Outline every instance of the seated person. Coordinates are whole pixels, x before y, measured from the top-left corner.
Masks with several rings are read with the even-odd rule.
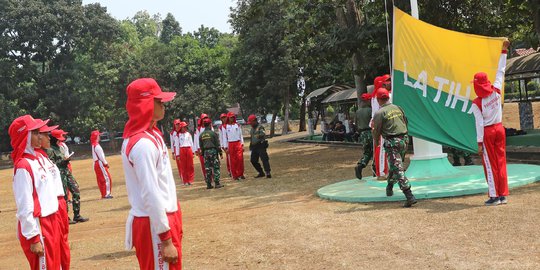
[[[346,131],[345,127],[341,121],[337,121],[339,122],[336,122],[335,126],[332,132],[334,142],[335,141],[344,141],[345,137]]]
[[[345,136],[346,140],[350,142],[358,142],[358,139],[359,135],[357,131],[357,128],[354,122],[350,121],[349,124],[349,131]]]

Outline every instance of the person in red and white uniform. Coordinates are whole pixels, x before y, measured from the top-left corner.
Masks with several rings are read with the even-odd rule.
[[[236,115],[230,111],[227,115],[228,121],[225,130],[225,136],[226,138],[224,147],[230,158],[230,165],[231,175],[234,180],[245,179],[244,174],[244,169],[243,150],[244,142],[243,138],[242,129],[240,125],[236,121]]]
[[[202,131],[204,131],[203,120],[207,118],[209,118],[207,114],[203,113],[202,113],[199,118],[197,123],[197,127],[195,130],[193,137],[193,151],[198,157],[200,162],[203,175],[204,179],[206,179],[206,170],[204,164],[204,158],[200,150],[199,140],[199,136]]]
[[[474,100],[470,110],[473,114],[475,118],[478,147],[478,153],[482,158],[484,170],[488,186],[489,199],[484,204],[490,206],[507,203],[507,197],[509,193],[508,186],[506,159],[506,141],[505,130],[502,124],[502,104],[501,91],[504,81],[504,77],[506,65],[507,51],[510,42],[506,39],[503,43],[501,56],[500,57],[494,83],[492,85],[485,72],[479,72],[474,75],[473,83],[475,92],[477,96]]]
[[[194,165],[193,160],[194,156],[193,149],[193,140],[191,134],[187,130],[187,126],[188,126],[186,122],[181,122],[178,124],[179,130],[177,136],[177,142],[175,152],[178,153],[177,160],[182,179],[184,185],[192,185],[194,178]]]
[[[178,136],[180,132],[180,128],[179,124],[181,123],[180,119],[175,119],[173,122],[173,129],[170,133],[171,150],[173,158],[174,158],[177,166],[179,177],[182,178],[182,174],[180,160],[180,154],[178,144]]]
[[[388,174],[388,168],[387,155],[384,149],[384,140],[381,135],[380,142],[377,146],[374,142],[373,153],[373,159],[375,166],[375,175],[378,180],[385,180]],[[372,121],[373,123],[373,118],[376,113],[380,108],[377,100],[376,93],[377,89],[381,88],[385,88],[389,91],[391,91],[391,79],[390,75],[386,74],[386,75],[376,77],[374,80],[374,90],[372,94],[371,104],[372,108],[372,117],[370,121],[370,125],[373,129]],[[375,143],[375,138],[373,138]]]
[[[92,149],[92,156],[94,163],[94,170],[96,175],[98,187],[100,191],[102,199],[111,199],[114,197],[111,195],[112,189],[112,179],[108,169],[109,169],[109,165],[105,157],[103,149],[99,143],[101,134],[98,129],[91,132],[90,140]]]
[[[54,183],[58,200],[59,208],[57,212],[57,216],[60,227],[60,265],[62,270],[70,270],[70,250],[68,238],[69,230],[69,222],[67,206],[64,190],[59,168],[56,165],[49,157],[46,151],[51,148],[50,136],[50,132],[57,129],[58,125],[54,126],[50,126],[45,125],[39,129],[41,140],[41,148],[35,149],[38,154],[38,158],[45,167]]]
[[[127,87],[127,98],[126,107],[129,119],[125,126],[123,135],[124,139],[121,152],[128,198],[131,207],[126,224],[126,247],[129,251],[134,246],[140,269],[182,269],[182,217],[168,151],[161,132],[157,127],[157,122],[163,119],[165,111],[164,102],[170,102],[177,94],[173,92],[163,92],[155,80],[150,78],[142,78],[131,82]]]
[[[225,150],[226,140],[226,127],[228,119],[226,113],[222,113],[220,116],[220,119],[222,123],[219,127],[219,135],[220,145],[222,149],[223,152],[225,152],[226,163],[227,167],[227,171],[230,177],[232,174],[231,175],[230,163],[230,159],[228,154]]]
[[[61,232],[57,214],[59,207],[57,196],[58,191],[45,166],[38,158],[35,149],[41,147],[39,128],[47,124],[48,120],[44,121],[32,118],[29,114],[14,119],[8,130],[13,150],[11,154],[14,166],[13,189],[17,209],[16,216],[18,221],[17,230],[20,243],[24,253],[30,265],[30,269],[60,269],[60,248]]]

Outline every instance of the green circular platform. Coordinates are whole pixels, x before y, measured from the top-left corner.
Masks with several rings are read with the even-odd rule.
[[[424,199],[459,196],[476,194],[487,193],[487,187],[482,166],[466,166],[462,167],[454,167],[455,171],[449,175],[443,175],[427,178],[409,178],[412,188],[413,193],[417,199]],[[371,202],[394,201],[406,200],[396,183],[394,189],[394,196],[388,197],[385,195],[386,181],[379,181],[372,177],[366,177],[361,180],[356,179],[343,181],[320,188],[317,192],[318,196],[324,199],[349,202]],[[540,180],[540,166],[536,165],[516,164],[507,164],[509,188],[526,185]]]

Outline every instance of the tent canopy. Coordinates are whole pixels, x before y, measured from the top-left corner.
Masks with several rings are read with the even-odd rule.
[[[506,80],[511,80],[540,77],[540,53],[534,53],[529,55],[511,58],[507,62],[506,73],[505,71]]]
[[[332,85],[317,89],[313,91],[309,94],[307,95],[306,99],[313,99],[322,96],[326,94],[330,94],[338,92],[345,89],[349,89],[352,87],[350,86],[345,84],[341,85],[339,84],[335,84],[337,85]]]
[[[350,88],[345,90],[344,90],[331,94],[322,101],[320,102],[323,103],[333,103],[338,102],[355,101],[357,98],[356,88]],[[373,85],[369,85],[368,87],[367,85],[367,92],[372,94],[374,86]]]

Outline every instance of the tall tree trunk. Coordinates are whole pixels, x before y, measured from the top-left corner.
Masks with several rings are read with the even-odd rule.
[[[274,110],[272,113],[272,117],[270,127],[270,135],[268,136],[273,137],[275,134],[275,122],[277,115],[277,114]]]
[[[535,28],[537,36],[540,45],[540,2],[539,4],[538,0],[529,0],[529,5],[532,11],[532,14]]]
[[[284,121],[282,131],[282,135],[286,135],[288,133],[289,129],[289,113],[290,95],[290,91],[289,87],[284,88],[286,89],[284,104]]]
[[[306,99],[304,94],[301,99],[300,117],[299,128],[298,132],[306,131]]]
[[[337,19],[339,26],[346,29],[354,28],[359,29],[363,24],[364,20],[364,16],[357,7],[355,0],[347,0],[344,7],[338,7],[336,11]],[[363,58],[359,51],[352,52],[352,58],[355,86],[357,93],[357,103],[360,107],[360,98],[361,94],[367,92],[366,86],[364,81],[365,79],[365,72],[363,68],[362,69]]]

